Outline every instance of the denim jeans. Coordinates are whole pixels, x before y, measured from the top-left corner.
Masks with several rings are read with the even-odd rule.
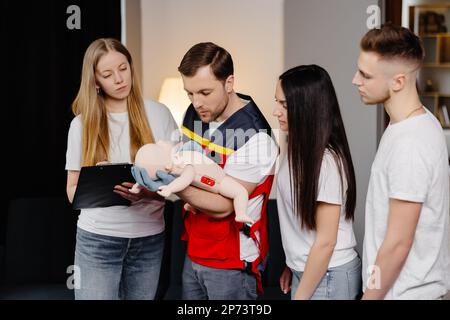
[[[80,288],[75,287],[75,300],[115,300],[119,299],[132,300],[149,300],[154,299],[158,284],[164,244],[164,232],[157,235],[133,239],[107,236],[91,233],[79,228],[76,237],[75,266],[78,267],[79,273],[75,273],[75,280],[79,274]]]
[[[346,264],[328,269],[326,273],[321,280],[310,300],[354,300],[358,298],[362,289],[362,284],[361,261],[359,257],[357,257]],[[304,273],[292,269],[291,299],[293,299],[303,274]]]
[[[256,278],[254,275],[238,269],[219,269],[203,266],[193,262],[186,256],[183,270],[182,283],[182,300],[257,300]]]

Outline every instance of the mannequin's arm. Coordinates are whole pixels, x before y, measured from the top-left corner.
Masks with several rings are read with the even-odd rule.
[[[172,192],[170,193],[175,193],[181,191],[190,185],[194,179],[195,175],[195,170],[193,166],[191,165],[186,165],[181,173],[179,177],[172,181],[169,185],[160,187],[160,190],[166,190]]]
[[[198,210],[214,218],[219,219],[224,218],[234,212],[234,207],[233,200],[225,197],[219,194],[214,193],[191,186],[189,186],[181,191],[177,193],[177,196]],[[250,195],[258,185],[255,183],[248,182],[233,178],[245,188]]]

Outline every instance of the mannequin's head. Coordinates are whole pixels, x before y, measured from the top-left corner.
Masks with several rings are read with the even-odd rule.
[[[173,164],[174,152],[173,145],[168,142],[163,141],[159,141],[154,144],[147,144],[141,147],[138,151],[135,158],[135,165],[144,168],[147,172],[150,178],[153,180],[157,179],[156,174],[157,170],[167,171],[171,169]]]

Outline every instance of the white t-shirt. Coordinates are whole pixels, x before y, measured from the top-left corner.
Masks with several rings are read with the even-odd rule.
[[[299,272],[303,272],[311,249],[316,239],[316,231],[302,228],[300,220],[294,213],[291,184],[292,179],[290,173],[288,158],[287,154],[282,161],[277,177],[277,203],[282,242],[286,257],[286,263],[288,267]],[[345,205],[346,201],[345,192],[342,192],[341,178],[339,172],[338,166],[333,156],[330,151],[326,150],[324,154],[321,166],[318,186],[317,201],[333,204],[341,205],[340,218],[338,228],[337,240],[335,248],[330,260],[328,267],[335,267],[340,266],[353,260],[357,255],[355,250],[356,242],[351,220],[345,220]],[[344,188],[346,191],[346,176],[343,174],[342,180],[344,184]]]
[[[81,210],[78,221],[78,227],[89,232],[103,235],[127,238],[144,237],[161,233],[165,228],[163,215],[164,205],[164,200],[151,200],[143,199],[134,203],[130,207],[124,206],[116,206],[104,208],[85,209]],[[128,113],[108,113],[108,121],[110,136],[110,163],[131,163],[130,154],[130,145]],[[155,141],[161,140],[172,141],[172,133],[178,129],[173,117],[167,107],[154,101],[145,101],[145,110]],[[82,146],[82,125],[80,115],[71,121],[68,137],[68,143],[66,157],[66,170],[77,171],[81,170]]]
[[[267,176],[274,174],[274,169],[278,153],[278,147],[274,140],[265,132],[258,132],[251,137],[245,144],[227,158],[224,168],[226,174],[237,179],[259,185],[263,183]],[[250,262],[255,260],[259,255],[259,251],[253,239],[249,238],[241,232],[240,235],[240,259]],[[247,208],[247,214],[256,221],[260,218],[263,201],[263,195],[261,195],[249,200]],[[222,123],[211,122],[209,127],[211,134]],[[259,232],[256,232],[256,236],[259,240]]]
[[[384,299],[437,299],[445,294],[450,284],[449,198],[448,157],[445,140],[441,126],[435,117],[427,110],[426,114],[419,115],[388,126],[382,137],[371,171],[366,204],[365,232],[363,262],[363,288],[367,288],[368,268],[374,264],[380,247],[385,236],[389,214],[389,199],[396,199],[423,203],[411,250],[398,277]]]

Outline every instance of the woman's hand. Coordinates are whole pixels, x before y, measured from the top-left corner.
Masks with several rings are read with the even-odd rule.
[[[292,272],[289,267],[286,266],[282,273],[280,277],[280,287],[283,293],[286,294],[291,290]]]
[[[129,182],[125,182],[120,185],[115,186],[113,191],[129,201],[134,202],[138,201],[144,198],[151,199],[162,199],[161,197],[154,192],[152,192],[145,188],[140,188],[140,191],[137,193],[131,193],[130,190],[133,187],[134,183]]]

